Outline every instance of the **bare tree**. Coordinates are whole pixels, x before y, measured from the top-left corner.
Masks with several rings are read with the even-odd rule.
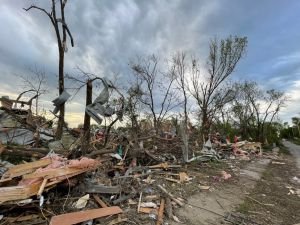
[[[64,56],[67,49],[67,35],[69,36],[72,48],[74,44],[73,38],[65,20],[65,7],[67,3],[67,0],[61,0],[57,1],[55,0],[51,0],[52,4],[51,11],[49,12],[42,8],[35,5],[31,5],[30,7],[23,9],[26,11],[33,9],[39,10],[48,16],[54,28],[56,36],[59,55],[59,83],[58,81],[59,89],[60,96],[64,90]],[[56,138],[61,139],[63,131],[63,127],[65,123],[64,121],[65,109],[65,104],[61,104],[59,111],[60,111],[57,130],[56,133]],[[59,9],[60,13],[57,14],[56,7],[56,2],[59,2]],[[61,18],[58,18],[57,15],[61,15]]]
[[[179,105],[177,96],[173,86],[174,86],[175,78],[174,73],[169,71],[163,72],[159,66],[159,59],[155,55],[151,55],[151,56],[144,58],[139,59],[138,61],[131,64],[131,67],[134,72],[134,75],[141,81],[141,85],[144,95],[139,99],[149,110],[153,120],[153,125],[157,135],[158,134],[161,123],[168,113],[173,109]]]
[[[187,107],[188,103],[188,87],[187,76],[186,54],[183,52],[178,52],[173,58],[173,72],[175,76],[176,80],[175,80],[177,84],[179,89],[183,96],[183,103],[184,117],[184,121],[187,126],[188,122],[188,111]]]
[[[32,74],[27,76],[25,75],[17,75],[21,80],[23,84],[22,83],[22,88],[27,90],[20,95],[19,94],[19,99],[24,93],[28,92],[30,92],[34,93],[34,95],[32,99],[35,99],[35,113],[37,117],[39,114],[39,97],[44,94],[48,91],[46,87],[46,75],[44,70],[38,69],[36,66],[34,69],[30,69],[30,70]]]
[[[183,158],[186,163],[188,160],[188,155],[189,147],[188,143],[189,139],[188,130],[188,112],[187,108],[188,100],[188,88],[187,75],[186,54],[182,52],[177,52],[177,53],[173,58],[173,66],[172,70],[174,74],[176,83],[181,94],[182,94],[183,98],[183,104],[184,118],[182,122],[181,120],[180,127],[180,132],[182,139],[183,143],[182,148]]]
[[[210,51],[207,63],[207,68],[208,76],[205,81],[201,81],[200,68],[196,59],[193,59],[192,64],[192,83],[191,94],[196,100],[199,107],[202,125],[202,134],[206,139],[211,126],[214,113],[221,107],[232,99],[232,91],[221,87],[224,82],[232,73],[245,51],[247,44],[247,38],[231,37],[230,37],[219,42],[215,39],[212,40],[210,44]]]

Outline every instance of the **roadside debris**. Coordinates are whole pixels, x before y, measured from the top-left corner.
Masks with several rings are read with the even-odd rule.
[[[90,153],[83,156],[81,150],[82,129],[65,130],[62,139],[58,141],[53,141],[53,130],[47,127],[38,129],[40,133],[38,143],[35,137],[35,129],[28,128],[27,118],[30,113],[12,107],[12,102],[4,98],[7,104],[5,109],[1,108],[0,117],[1,124],[0,129],[0,154],[3,158],[0,162],[0,201],[1,221],[20,225],[29,224],[48,223],[52,225],[66,225],[80,223],[88,225],[101,224],[122,224],[126,223],[145,224],[151,220],[158,225],[164,224],[167,219],[181,223],[181,218],[176,217],[176,209],[187,204],[186,198],[190,196],[190,190],[197,191],[210,192],[214,190],[215,185],[222,185],[223,181],[230,182],[234,179],[239,170],[239,164],[244,160],[248,160],[262,156],[261,144],[256,142],[249,142],[245,141],[232,143],[228,140],[224,142],[218,135],[211,135],[202,147],[190,137],[190,141],[197,144],[189,145],[187,156],[194,156],[187,160],[182,157],[181,137],[175,136],[176,132],[159,135],[148,133],[134,140],[127,132],[112,130],[109,140],[105,129],[92,130],[91,145]],[[98,123],[102,122],[103,117],[109,117],[116,111],[114,107],[107,105],[110,95],[109,89],[111,85],[103,80],[104,88],[93,104],[87,106],[86,110]],[[21,135],[26,142],[20,143],[18,139],[1,136],[1,132],[6,132],[11,120],[18,126],[12,131],[17,132],[19,128],[27,131]],[[64,93],[54,101],[56,107],[69,99],[68,93]],[[17,155],[21,157],[18,161],[11,163],[10,158]],[[281,164],[280,160],[273,160],[273,164]],[[224,167],[214,168],[214,164],[224,165]],[[208,168],[212,174],[204,175]],[[28,131],[30,138],[24,138]]]

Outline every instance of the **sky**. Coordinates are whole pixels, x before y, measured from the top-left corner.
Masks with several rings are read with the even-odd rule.
[[[76,77],[78,73],[77,66],[85,71],[106,77],[118,74],[118,78],[121,83],[126,82],[130,73],[129,62],[137,56],[155,54],[167,58],[179,51],[184,51],[189,54],[194,55],[204,62],[207,58],[209,42],[211,38],[225,38],[231,35],[244,36],[248,37],[248,45],[246,54],[237,66],[231,77],[235,80],[254,80],[265,90],[274,88],[285,92],[290,97],[285,107],[280,113],[281,121],[288,121],[293,116],[300,116],[300,1],[293,0],[167,0],[73,0],[68,2],[65,11],[66,22],[73,35],[75,44],[73,48],[69,44],[65,59],[65,72]],[[48,18],[39,11],[33,10],[27,12],[22,9],[29,6],[33,3],[50,11],[50,0],[1,0],[0,9],[0,79],[0,96],[8,95],[14,98],[22,89],[22,83],[17,75],[31,75],[30,69],[37,68],[44,70],[47,76],[47,88],[49,92],[41,100],[41,107],[48,111],[53,109],[51,102],[57,96],[58,52],[55,34]],[[75,126],[83,121],[84,104],[85,100],[83,93],[79,93],[66,106],[66,119],[71,126]]]

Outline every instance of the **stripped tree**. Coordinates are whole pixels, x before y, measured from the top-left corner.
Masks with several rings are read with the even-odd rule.
[[[64,10],[68,0],[59,0],[59,9],[61,18],[57,18],[56,4],[57,0],[51,0],[52,4],[50,12],[49,12],[43,8],[39,7],[35,5],[31,5],[30,7],[23,9],[26,11],[33,9],[39,10],[48,16],[54,28],[56,36],[59,55],[59,83],[58,81],[59,89],[59,95],[63,94],[64,88],[64,55],[67,50],[67,35],[69,36],[72,48],[74,44],[73,38],[69,29],[65,21],[65,14]],[[56,133],[56,139],[61,139],[63,131],[63,127],[65,123],[64,121],[65,109],[65,104],[61,104],[59,108],[60,114],[59,113],[58,125]]]
[[[191,93],[197,103],[199,108],[199,112],[202,124],[202,130],[201,132],[204,138],[207,138],[212,122],[214,114],[228,102],[232,99],[232,91],[229,89],[222,88],[222,85],[233,72],[237,64],[242,57],[246,49],[247,43],[247,37],[231,37],[231,36],[219,42],[215,39],[212,40],[210,44],[210,50],[207,62],[207,69],[208,77],[205,77],[204,82],[200,74],[200,67],[196,59],[193,59],[192,66],[192,84]]]
[[[156,134],[158,135],[161,124],[171,110],[178,106],[178,99],[177,94],[174,88],[175,78],[174,73],[171,71],[163,72],[160,67],[159,63],[159,59],[154,55],[150,56],[145,58],[142,58],[137,61],[132,63],[131,67],[135,75],[140,82],[143,94],[144,95],[140,97],[140,101],[146,106],[150,113]]]
[[[180,132],[183,143],[182,148],[183,158],[186,163],[188,160],[188,155],[189,147],[188,143],[189,139],[188,130],[188,108],[187,110],[188,102],[188,88],[187,75],[186,54],[182,52],[177,52],[177,53],[173,58],[172,72],[174,73],[176,83],[179,90],[179,91],[183,97],[183,104],[184,118],[182,122],[181,120],[180,127]]]

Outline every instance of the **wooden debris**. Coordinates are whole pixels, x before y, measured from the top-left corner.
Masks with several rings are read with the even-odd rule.
[[[65,167],[67,168],[58,168],[49,170],[36,173],[34,173],[23,175],[23,179],[30,179],[41,178],[45,178],[50,179],[74,174],[78,172],[85,172],[89,170],[86,170],[78,168],[69,168]]]
[[[123,212],[122,209],[116,206],[111,207],[97,209],[87,210],[86,211],[74,212],[60,215],[56,216],[53,216],[50,221],[50,225],[71,225],[86,221],[97,218],[118,214]]]
[[[140,194],[138,205],[137,212],[139,213],[140,208],[141,206],[142,192]]]
[[[93,197],[98,204],[103,208],[109,207],[101,200],[101,199],[98,195],[94,194]]]
[[[144,213],[148,214],[153,213],[158,214],[158,208],[156,209],[148,207],[140,207],[139,212],[140,213]]]
[[[9,168],[9,170],[4,173],[2,177],[2,179],[7,179],[7,178],[11,179],[15,177],[21,176],[26,174],[34,172],[36,169],[47,166],[47,165],[51,164],[51,158],[46,158],[37,161],[24,164],[17,165],[13,167]],[[0,181],[1,183],[1,179]]]
[[[156,165],[150,166],[148,167],[151,169],[161,169],[176,168],[181,168],[181,165],[169,165],[166,161],[165,163],[161,163]]]
[[[165,180],[169,181],[180,184],[181,182],[182,181],[171,178],[165,178]]]
[[[125,222],[129,219],[127,218],[123,218],[119,215],[117,216],[119,217],[109,222],[108,225],[113,225]]]
[[[158,212],[158,216],[156,225],[161,225],[163,222],[163,217],[165,205],[165,200],[163,197],[161,200],[160,207]]]
[[[4,187],[0,187],[0,204],[7,201],[22,200],[28,198],[34,195],[41,196],[45,187],[47,190],[51,188],[56,184],[61,182],[69,178],[80,174],[95,168],[97,161],[91,159],[85,158],[78,160],[70,160],[68,161],[56,155],[56,159],[52,158],[45,158],[34,162],[17,165],[13,167],[9,168],[3,176],[1,181],[3,182],[19,176],[23,176],[21,181],[19,182],[18,186]]]
[[[1,141],[0,142],[0,156],[2,153],[5,149],[5,148]]]
[[[176,203],[180,206],[182,206],[185,204],[183,203],[179,200],[177,199],[163,187],[161,185],[157,185],[158,188],[162,191]]]
[[[25,186],[19,186],[5,187],[1,187],[0,190],[0,204],[4,202],[9,201],[21,200],[29,198],[29,197],[37,194],[39,190],[42,183],[42,180],[41,182],[32,184]]]
[[[44,179],[41,185],[37,194],[37,195],[39,198],[42,194],[45,188],[46,184],[48,180],[49,179],[45,178]]]
[[[182,183],[192,180],[191,179],[185,172],[180,172],[179,175],[181,184]]]
[[[161,197],[158,195],[148,195],[144,197],[145,200],[149,201],[156,200],[157,200]]]

